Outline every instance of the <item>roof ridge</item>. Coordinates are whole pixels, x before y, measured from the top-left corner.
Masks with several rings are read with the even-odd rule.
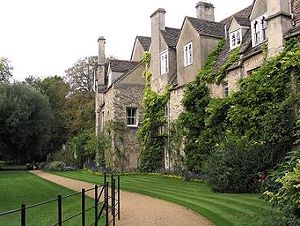
[[[251,6],[251,10],[253,6],[253,2],[252,4],[237,12],[227,17],[220,21],[220,23],[225,23],[231,18],[243,12],[244,11],[249,10]],[[240,17],[243,18],[247,18],[245,17]]]
[[[195,17],[190,16],[186,16],[187,19],[193,19],[201,21],[213,23],[223,25],[223,23],[215,21],[208,20],[204,19],[202,19]]]
[[[136,63],[140,63],[137,61],[126,60],[116,59],[108,59],[111,61],[118,61],[123,62]]]
[[[146,38],[150,38],[151,40],[151,37],[147,36],[137,35],[136,37]]]
[[[169,29],[180,30],[181,32],[181,29],[179,28],[167,27],[164,28]]]

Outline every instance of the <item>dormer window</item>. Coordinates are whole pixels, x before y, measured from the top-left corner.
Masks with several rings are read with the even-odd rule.
[[[253,46],[254,46],[258,45],[267,40],[267,25],[266,16],[262,16],[256,19],[251,22],[252,32],[252,38]]]
[[[184,46],[184,65],[185,67],[191,65],[193,62],[193,53],[192,42],[190,42],[190,43]]]
[[[160,55],[161,71],[161,75],[165,74],[169,72],[169,67],[168,56],[168,52],[167,50],[163,52]]]
[[[241,29],[230,33],[230,49],[233,49],[241,45],[242,41],[242,38]]]

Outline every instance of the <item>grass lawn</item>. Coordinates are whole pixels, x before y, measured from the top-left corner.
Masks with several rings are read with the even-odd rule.
[[[25,171],[0,171],[0,212],[8,211],[8,210],[20,208],[20,204],[23,203],[29,205],[48,200],[57,197],[58,194],[65,195],[70,194],[75,192],[51,182],[49,182]],[[38,226],[42,225],[44,226],[51,225],[57,222],[57,202],[52,202],[52,203],[26,210],[26,225]],[[63,200],[63,215],[64,219],[81,211],[81,195],[77,195],[70,198]],[[11,226],[20,225],[20,212],[0,217],[0,225]],[[76,218],[63,225],[81,225],[81,216]],[[93,214],[93,209],[87,213],[87,225],[92,224]],[[86,197],[86,208],[87,208],[93,205],[93,199]]]
[[[259,199],[259,195],[251,194],[225,194],[212,192],[205,183],[193,182],[188,182],[176,179],[167,178],[162,176],[152,175],[127,175],[121,177],[121,189],[129,191],[139,193],[176,203],[189,208],[205,217],[217,225],[223,226],[228,225],[265,225],[263,218],[271,214],[272,213],[268,205],[265,201]],[[102,176],[87,171],[81,170],[82,171],[58,172],[56,174],[67,177],[93,183],[102,183]]]

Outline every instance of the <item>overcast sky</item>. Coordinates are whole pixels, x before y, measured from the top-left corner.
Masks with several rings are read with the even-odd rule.
[[[107,55],[111,55],[121,59],[129,60],[134,40],[136,35],[150,36],[150,15],[158,8],[164,8],[166,11],[166,26],[180,28],[183,22],[184,16],[195,16],[195,6],[198,0],[0,0],[1,11],[0,16],[1,25],[0,30],[0,57],[5,57],[9,59],[14,68],[13,73],[15,79],[22,80],[29,75],[38,76],[64,75],[64,71],[71,66],[80,58],[87,56],[92,56],[97,54],[97,38],[101,35],[105,37],[107,41]],[[212,0],[211,2],[216,6],[215,10],[216,20],[218,21],[250,5],[253,0]]]

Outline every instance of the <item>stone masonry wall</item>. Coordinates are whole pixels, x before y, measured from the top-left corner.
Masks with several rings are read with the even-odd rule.
[[[141,122],[143,113],[141,104],[143,99],[144,87],[143,85],[129,84],[124,84],[115,84],[114,86],[113,107],[114,117],[114,121],[121,121],[126,125],[126,121],[127,116],[126,107],[136,107],[139,123]],[[114,145],[114,154],[113,163],[114,167],[121,169],[136,169],[138,166],[139,153],[140,149],[140,144],[137,137],[137,133],[138,127],[126,127],[123,135],[122,133],[122,139],[116,139]],[[123,158],[118,158],[117,150],[122,153]]]
[[[294,19],[296,26],[299,26],[300,24],[300,0],[293,0],[292,5],[292,10],[294,15]]]
[[[180,87],[182,88],[175,89],[171,91],[169,103],[169,119],[170,121],[174,121],[177,120],[180,114],[184,110],[181,102],[184,94],[184,91],[185,87]]]

